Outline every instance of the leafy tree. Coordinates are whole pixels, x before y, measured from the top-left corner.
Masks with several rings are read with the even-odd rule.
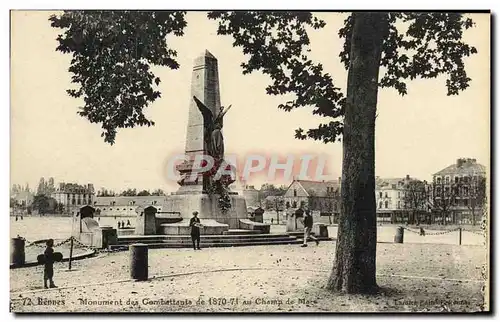
[[[265,200],[267,196],[283,196],[286,192],[286,187],[284,186],[276,187],[275,185],[266,183],[262,185],[260,190],[259,193],[259,197],[261,200]]]
[[[47,194],[46,193],[46,186],[45,181],[43,177],[41,177],[41,178],[38,185],[37,192],[36,191],[37,195]]]
[[[463,58],[476,52],[475,48],[463,43],[461,39],[463,30],[473,26],[472,20],[456,13],[382,13],[356,12],[348,16],[338,34],[345,41],[340,57],[348,72],[346,97],[334,84],[330,75],[324,72],[321,64],[315,64],[307,56],[309,41],[307,30],[321,28],[326,24],[309,13],[301,12],[211,12],[208,17],[219,20],[218,34],[234,36],[233,46],[242,47],[249,60],[242,64],[244,74],[259,70],[271,77],[273,83],[266,88],[267,93],[272,95],[295,94],[296,99],[278,107],[288,111],[296,108],[311,107],[313,114],[323,116],[329,121],[305,132],[302,128],[296,129],[296,137],[300,139],[310,138],[328,143],[343,138],[343,157],[341,194],[342,202],[334,265],[328,284],[329,289],[353,293],[369,293],[377,290],[375,265],[376,261],[376,219],[374,157],[375,124],[378,87],[392,87],[402,95],[407,94],[406,80],[420,78],[434,78],[442,74],[447,76],[446,85],[448,95],[453,95],[468,87],[470,81],[464,69]],[[399,30],[397,26],[407,25],[406,31]]]
[[[402,95],[407,94],[406,81],[418,78],[434,78],[445,74],[448,95],[455,95],[469,86],[470,79],[465,72],[463,59],[477,50],[461,41],[463,31],[473,26],[472,20],[458,13],[358,12],[347,15],[339,34],[344,43],[343,49],[339,56],[348,71],[346,94],[334,83],[330,74],[324,72],[322,64],[313,62],[308,56],[310,42],[308,33],[325,26],[325,22],[306,12],[238,11],[234,12],[209,12],[208,18],[218,20],[218,34],[233,36],[233,46],[241,47],[248,60],[242,63],[243,74],[259,71],[270,76],[272,83],[265,90],[270,95],[293,94],[296,99],[277,106],[287,112],[297,108],[311,108],[313,114],[323,116],[326,122],[306,131],[299,127],[294,135],[301,140],[309,138],[327,143],[337,141],[343,136],[342,203],[334,266],[328,284],[329,289],[352,293],[367,293],[377,289],[375,270],[376,244],[376,221],[374,155],[374,137],[378,87],[393,87]],[[181,35],[185,25],[184,12],[118,12],[79,11],[51,17],[52,25],[67,30],[58,38],[60,51],[74,54],[70,69],[74,76],[72,81],[82,86],[76,90],[69,90],[69,94],[76,97],[84,96],[85,104],[80,114],[93,122],[102,123],[106,142],[113,142],[117,128],[137,125],[152,124],[142,115],[142,108],[159,96],[150,86],[158,79],[148,72],[149,64],[157,64],[177,68],[174,52],[166,47],[165,36],[171,33]],[[135,55],[131,53],[135,47],[144,48]],[[165,57],[168,61],[154,58]]]
[[[17,208],[19,206],[17,200],[11,197],[10,200],[10,205],[9,203],[10,208]]]
[[[150,194],[153,196],[164,196],[165,194],[165,192],[161,189],[157,189],[155,190]]]
[[[471,212],[472,216],[472,224],[475,225],[476,223],[476,216],[478,210],[484,210],[485,205],[487,200],[486,197],[486,178],[482,176],[468,176],[465,183],[462,188],[462,192],[464,199],[464,203],[466,200],[466,205]]]
[[[149,196],[151,195],[149,191],[147,190],[143,190],[141,191],[136,195],[139,196]]]
[[[32,209],[34,210],[38,210],[39,214],[43,215],[49,212],[50,203],[49,201],[49,197],[43,194],[36,194],[34,198],[32,205]]]
[[[175,59],[177,52],[168,47],[165,37],[171,34],[181,36],[186,25],[184,18],[186,12],[176,11],[67,11],[60,15],[54,15],[49,18],[52,27],[64,29],[64,33],[56,38],[59,44],[56,50],[73,55],[69,71],[73,74],[72,81],[78,87],[66,90],[70,96],[84,99],[84,104],[77,113],[92,123],[101,123],[105,142],[114,143],[117,129],[137,126],[154,125],[153,121],[147,119],[142,110],[161,96],[159,91],[153,89],[153,82],[157,86],[161,80],[150,71],[150,64],[176,69],[180,66]]]
[[[410,223],[414,223],[416,221],[417,225],[419,223],[419,219],[418,215],[419,211],[425,211],[428,201],[428,197],[426,187],[426,183],[420,180],[412,179],[406,183],[403,193],[403,207],[411,213],[410,219]]]
[[[134,189],[130,189],[130,188],[126,190],[121,193],[120,196],[137,196],[137,192],[135,188]]]
[[[431,207],[433,211],[439,213],[441,217],[441,222],[443,225],[446,224],[446,218],[450,218],[454,209],[457,204],[457,200],[460,196],[460,184],[452,182],[446,182],[443,180],[436,180],[432,183],[430,191],[429,189],[431,203]]]

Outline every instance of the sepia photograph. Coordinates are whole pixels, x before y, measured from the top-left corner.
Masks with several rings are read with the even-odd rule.
[[[491,311],[491,104],[492,14],[488,11],[354,11],[299,10],[16,10],[10,10],[10,176],[9,229],[10,252],[9,287],[11,313],[412,313],[487,313]]]

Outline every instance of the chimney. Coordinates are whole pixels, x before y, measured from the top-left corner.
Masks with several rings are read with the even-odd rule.
[[[460,168],[466,160],[462,158],[458,158],[460,159],[457,159],[456,164],[457,167]]]
[[[407,173],[406,178],[406,180],[410,180],[410,177]]]

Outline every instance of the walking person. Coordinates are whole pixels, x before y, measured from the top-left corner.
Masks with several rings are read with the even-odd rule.
[[[48,288],[47,283],[48,280],[49,282],[49,286],[50,288],[54,288],[58,287],[54,284],[53,279],[54,272],[53,268],[54,258],[54,252],[53,248],[54,242],[53,238],[46,241],[46,248],[44,252],[44,258],[45,256],[44,265],[44,288],[46,289]]]
[[[127,220],[127,227],[131,226],[130,220]]]
[[[193,215],[194,216],[190,219],[191,235],[194,250],[200,250],[200,229],[202,226],[198,217],[198,212],[194,210]]]
[[[303,243],[300,247],[308,247],[307,242],[308,238],[314,240],[316,243],[316,245],[319,245],[319,240],[315,237],[311,235],[311,231],[313,226],[313,218],[310,210],[306,208],[305,212],[304,213],[303,223],[304,227],[304,239]]]

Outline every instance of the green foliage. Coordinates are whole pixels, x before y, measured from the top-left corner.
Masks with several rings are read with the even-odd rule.
[[[147,190],[144,190],[140,191],[138,194],[137,192],[137,196],[149,196],[151,195],[149,191]]]
[[[137,196],[137,191],[134,187],[134,189],[130,189],[130,188],[126,190],[121,193],[120,196]]]
[[[166,39],[168,35],[182,36],[186,24],[184,11],[67,11],[60,15],[51,17],[52,26],[65,30],[57,39],[59,43],[57,50],[73,55],[69,71],[73,73],[72,82],[79,86],[68,90],[69,95],[84,99],[84,105],[78,113],[93,123],[101,123],[105,142],[114,143],[117,129],[144,125],[151,126],[154,122],[146,118],[142,110],[160,96],[160,91],[153,89],[153,84],[158,85],[160,81],[150,70],[150,65],[162,65],[176,70],[179,66],[175,58],[177,53],[168,46]],[[240,47],[248,59],[241,64],[244,75],[258,70],[271,77],[271,84],[265,88],[268,95],[292,94],[296,98],[277,107],[288,112],[296,108],[312,108],[312,114],[325,117],[325,121],[316,128],[305,130],[301,128],[295,130],[295,138],[320,140],[326,143],[339,140],[343,132],[343,121],[345,97],[342,89],[335,85],[331,76],[325,72],[321,63],[314,62],[308,57],[310,41],[308,34],[324,27],[326,23],[308,12],[280,11],[214,11],[208,13],[208,18],[218,21],[218,34],[233,36],[233,47]],[[469,86],[470,80],[464,69],[464,57],[477,53],[477,49],[462,42],[463,31],[474,26],[471,19],[457,13],[435,12],[416,13],[408,12],[388,13],[388,33],[382,46],[381,72],[379,86],[395,88],[402,96],[408,93],[406,81],[418,78],[434,78],[445,74],[448,95],[455,95]],[[350,63],[350,52],[354,16],[349,14],[338,34],[345,44],[339,56],[347,70]]]
[[[166,66],[175,70],[180,66],[175,59],[177,52],[169,48],[165,39],[170,34],[181,36],[186,25],[184,18],[186,12],[178,11],[67,11],[60,15],[50,17],[52,27],[65,30],[56,38],[59,44],[56,50],[73,55],[69,69],[72,74],[72,83],[76,84],[78,88],[66,90],[70,96],[83,99],[84,104],[77,113],[92,123],[98,123],[102,126],[104,141],[113,144],[115,140],[117,129],[137,126],[154,125],[153,121],[147,119],[142,110],[161,96],[159,91],[153,89],[153,82],[157,87],[161,80],[150,71],[150,65]]]
[[[272,84],[265,89],[271,95],[294,94],[296,99],[278,107],[287,111],[302,107],[313,107],[312,113],[329,118],[329,122],[321,124],[316,128],[305,131],[300,128],[296,130],[296,138],[303,139],[310,138],[326,142],[333,142],[340,138],[344,127],[341,118],[344,114],[345,97],[340,89],[334,86],[331,76],[324,72],[321,64],[312,62],[307,56],[309,43],[308,30],[322,28],[326,24],[309,13],[301,12],[263,12],[259,11],[239,12],[210,12],[207,17],[219,21],[218,34],[231,35],[234,39],[233,46],[242,47],[243,51],[249,58],[242,66],[244,75],[258,69],[272,78]],[[380,87],[393,87],[402,95],[407,94],[406,80],[418,78],[435,78],[441,75],[447,75],[446,86],[448,95],[455,95],[469,86],[470,79],[465,72],[463,58],[476,53],[476,49],[462,42],[463,31],[475,25],[471,19],[457,13],[401,13],[388,13],[388,34],[385,38],[382,49]],[[339,55],[346,68],[349,69],[352,32],[355,16],[349,14],[338,34],[344,41],[343,49]],[[353,35],[358,38],[364,35]]]
[[[164,196],[165,194],[165,192],[161,189],[157,189],[155,190],[150,194],[153,196]]]
[[[32,205],[32,209],[36,209],[41,214],[45,214],[49,212],[50,210],[50,198],[47,196],[43,194],[36,194],[34,198]]]
[[[263,184],[259,192],[259,198],[262,200],[269,196],[282,196],[286,193],[287,187],[285,186],[276,187],[275,185],[265,183],[267,184]]]

